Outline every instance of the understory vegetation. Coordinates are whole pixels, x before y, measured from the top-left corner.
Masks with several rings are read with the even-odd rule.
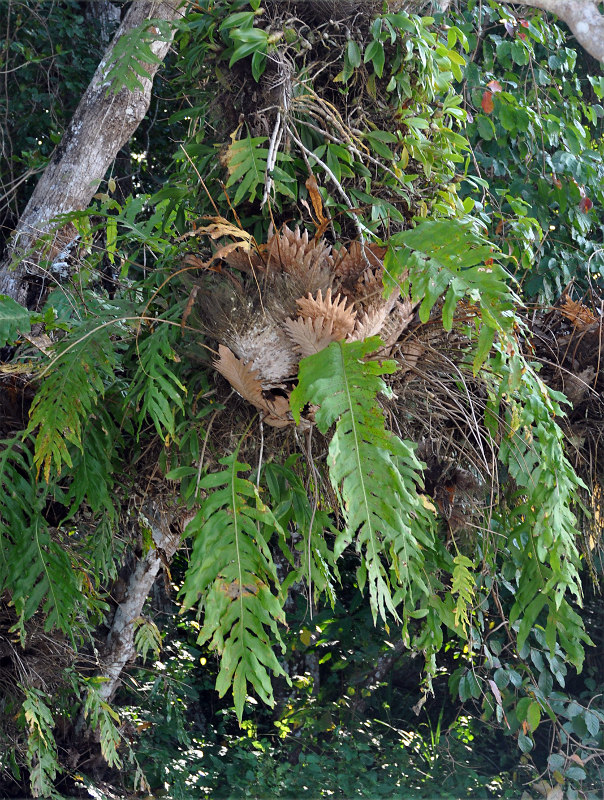
[[[489,1],[452,6],[445,12],[400,2],[199,0],[175,24],[175,42],[155,82],[150,111],[98,187],[89,207],[62,215],[22,258],[30,265],[27,306],[0,295],[0,796],[128,798],[498,798],[598,800],[604,766],[603,463],[602,349],[604,249],[604,76],[551,15]],[[0,246],[6,249],[39,175],[47,166],[106,47],[101,24],[84,3],[18,0],[0,6],[2,140]],[[107,70],[107,98],[135,87],[154,56],[149,43],[170,26],[150,23],[123,37]],[[144,606],[127,618],[146,563],[158,561]],[[137,652],[122,671],[114,655],[129,629]]]

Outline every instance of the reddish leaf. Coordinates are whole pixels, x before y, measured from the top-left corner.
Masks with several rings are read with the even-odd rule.
[[[523,27],[528,28],[529,26],[529,22],[525,19],[521,19],[517,22]]]
[[[522,40],[526,40],[527,38],[526,34],[522,32],[518,32],[518,37],[522,39]]]
[[[487,84],[487,88],[490,89],[493,94],[497,93],[502,91],[502,87],[500,83],[496,80],[492,80]]]
[[[486,89],[482,96],[482,100],[481,105],[483,110],[485,114],[489,114],[493,112],[494,108],[493,97],[492,93]]]
[[[579,204],[579,209],[584,213],[588,212],[593,206],[593,201],[587,196],[583,196]]]

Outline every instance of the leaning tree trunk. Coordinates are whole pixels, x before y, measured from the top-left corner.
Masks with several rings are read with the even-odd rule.
[[[49,230],[51,221],[60,214],[85,208],[90,202],[112,161],[143,119],[149,106],[154,75],[169,49],[171,43],[160,36],[150,45],[159,63],[143,65],[148,77],[139,78],[142,88],[131,91],[124,87],[114,94],[110,90],[106,77],[107,67],[111,62],[114,49],[118,40],[149,19],[172,21],[182,14],[183,0],[135,0],[111,42],[76,110],[74,116],[35,189],[20,219],[6,257],[0,265],[0,293],[27,305],[29,277],[40,274],[35,257],[21,258],[13,269],[16,258],[32,252],[32,246],[40,235]]]

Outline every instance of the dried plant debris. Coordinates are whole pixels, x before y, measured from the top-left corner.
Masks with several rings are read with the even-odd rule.
[[[280,427],[292,423],[287,411],[288,400],[300,359],[320,351],[332,342],[342,340],[354,341],[381,334],[386,346],[380,355],[387,354],[411,322],[415,309],[409,298],[400,298],[396,292],[385,299],[382,283],[384,248],[355,242],[336,251],[323,239],[310,237],[308,231],[285,227],[277,233],[271,233],[267,243],[245,252],[220,249],[223,260],[234,272],[213,273],[202,278],[196,298],[203,330],[219,343],[219,358],[213,365],[240,395],[260,411],[268,424]]]

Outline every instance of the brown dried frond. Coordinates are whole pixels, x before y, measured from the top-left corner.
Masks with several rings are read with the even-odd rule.
[[[332,299],[330,287],[323,298],[321,290],[317,292],[316,299],[310,293],[307,297],[296,300],[300,316],[312,319],[322,318],[334,324],[332,329],[335,340],[343,339],[354,331],[356,319],[356,312],[351,305],[346,307],[347,299],[338,294]]]
[[[589,308],[579,301],[574,301],[567,294],[560,306],[560,313],[565,317],[570,320],[575,327],[580,330],[584,330],[598,321],[597,317]]]
[[[318,241],[309,238],[308,231],[301,232],[299,226],[293,231],[286,226],[280,232],[270,237],[264,249],[266,256],[266,269],[282,271],[293,277],[301,288],[301,293],[314,292],[327,289],[331,285],[333,276],[333,259],[331,255],[331,246],[322,239]]]
[[[219,358],[213,362],[213,367],[225,377],[231,385],[243,398],[247,400],[260,410],[265,410],[265,401],[262,392],[262,385],[255,370],[249,365],[237,358],[229,348],[221,344],[219,348]]]
[[[254,271],[261,272],[264,270],[264,263],[259,253],[254,250],[250,250],[243,252],[240,248],[232,252],[224,253],[220,256],[229,266],[241,272],[250,273]]]
[[[325,348],[333,341],[337,341],[339,337],[334,335],[333,322],[321,316],[316,318],[306,317],[299,317],[295,320],[291,319],[284,320],[284,324],[288,334],[297,347],[301,357],[306,357],[318,352]]]
[[[256,370],[236,357],[229,348],[223,345],[219,345],[219,359],[213,362],[213,367],[226,378],[237,393],[265,414],[264,421],[275,427],[285,427],[293,421],[288,417],[289,405],[288,399],[282,396],[268,397],[264,395],[261,383],[257,376]]]
[[[227,340],[232,350],[257,373],[264,389],[280,386],[288,379],[294,376],[297,371],[298,359],[285,332],[270,317],[259,314],[257,318],[244,328],[229,332]]]
[[[409,298],[402,298],[397,300],[391,312],[386,319],[381,332],[382,339],[386,348],[390,348],[396,343],[400,336],[409,326],[414,318],[415,306]]]
[[[347,247],[342,247],[339,251],[333,267],[334,274],[348,293],[352,293],[358,281],[366,270],[372,272],[381,271],[386,248],[370,243],[365,243],[363,247],[359,241],[354,241]]]
[[[349,341],[358,341],[380,333],[391,309],[386,305],[382,305],[363,313],[361,317],[357,319],[354,331],[349,336]]]

